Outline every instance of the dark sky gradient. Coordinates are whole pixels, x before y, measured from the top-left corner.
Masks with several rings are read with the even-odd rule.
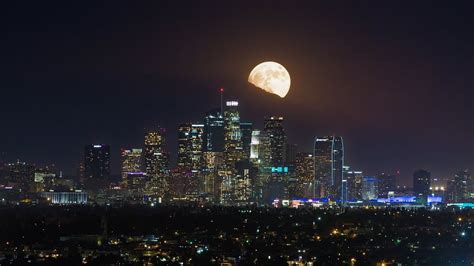
[[[217,87],[226,87],[226,97],[240,100],[242,118],[261,127],[264,115],[284,115],[289,141],[298,144],[301,150],[310,151],[314,135],[335,134],[344,136],[346,151],[346,164],[371,174],[399,169],[406,184],[416,168],[427,168],[436,177],[446,177],[461,169],[474,168],[473,112],[474,60],[473,1],[418,1],[414,4],[409,1],[368,1],[361,3],[330,1],[312,1],[289,5],[273,1],[251,2],[208,1],[156,3],[152,5],[135,3],[121,4],[116,1],[72,3],[32,1],[17,1],[0,5],[0,112],[1,116],[0,149],[8,160],[19,158],[37,163],[55,163],[67,173],[74,173],[75,164],[80,160],[84,143],[110,143],[114,152],[113,173],[119,170],[119,147],[141,146],[144,126],[153,122],[168,128],[169,148],[175,157],[177,126],[179,122],[198,121],[206,111],[219,103]],[[285,99],[262,92],[247,83],[247,77],[254,65],[266,60],[278,61],[287,68],[292,78],[291,90]]]

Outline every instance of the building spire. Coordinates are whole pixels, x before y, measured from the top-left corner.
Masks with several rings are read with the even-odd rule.
[[[222,87],[219,88],[220,96],[220,100],[221,112],[221,116],[223,116],[224,109],[223,104],[223,98],[224,88]]]

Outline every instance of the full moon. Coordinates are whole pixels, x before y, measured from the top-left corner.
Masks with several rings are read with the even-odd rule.
[[[267,61],[259,64],[252,70],[248,78],[248,82],[259,88],[260,88],[269,93],[275,94],[283,98],[286,96],[289,91],[290,87],[291,81],[289,73],[281,64],[271,61]]]

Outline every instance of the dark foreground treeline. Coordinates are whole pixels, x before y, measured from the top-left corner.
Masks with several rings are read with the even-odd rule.
[[[352,258],[360,265],[376,263],[380,261],[437,265],[467,265],[474,260],[474,210],[442,211],[385,209],[381,210],[371,209],[322,210],[316,209],[239,208],[225,207],[171,206],[152,207],[140,206],[108,207],[80,206],[1,206],[0,211],[0,251],[16,246],[33,249],[37,246],[58,246],[64,237],[91,235],[100,235],[103,239],[136,236],[152,235],[160,240],[176,243],[174,252],[185,258],[205,261],[221,255],[236,258],[239,264],[275,265],[286,264],[286,260],[302,258],[307,261],[312,260],[330,265],[339,264],[349,264]],[[193,246],[183,252],[184,239],[210,248],[200,257],[196,257]],[[105,248],[107,244],[102,244],[97,249]],[[117,260],[124,259],[117,255]]]

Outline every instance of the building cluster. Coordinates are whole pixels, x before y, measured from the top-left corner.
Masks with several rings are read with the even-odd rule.
[[[239,102],[235,100],[225,102],[221,100],[221,107],[210,111],[197,123],[183,123],[178,126],[177,165],[171,169],[169,160],[170,156],[165,147],[166,131],[160,127],[145,131],[144,147],[132,149],[122,149],[121,164],[122,181],[120,187],[137,199],[145,197],[156,201],[201,201],[227,205],[271,204],[281,200],[300,199],[316,202],[336,202],[340,203],[362,201],[413,201],[413,197],[422,202],[439,202],[446,200],[453,202],[469,201],[474,194],[472,178],[467,171],[457,175],[445,186],[432,186],[430,173],[424,170],[417,170],[413,176],[413,189],[408,189],[397,184],[399,173],[368,176],[345,165],[343,137],[339,136],[315,136],[311,152],[299,152],[297,145],[288,142],[285,130],[283,117],[271,116],[264,119],[262,129],[255,128],[252,123],[240,119]],[[110,173],[110,148],[106,145],[91,145],[86,147],[85,169],[87,179],[103,179],[104,174]],[[86,173],[97,173],[93,177]]]
[[[118,201],[149,203],[195,201],[226,205],[259,205],[278,204],[286,200],[315,203],[346,203],[366,201],[385,202],[413,201],[428,203],[473,201],[474,195],[474,181],[467,170],[456,174],[444,185],[437,184],[428,171],[419,170],[414,173],[412,190],[398,184],[399,172],[392,174],[384,173],[377,176],[369,176],[346,165],[343,138],[339,136],[316,136],[309,152],[298,151],[298,147],[287,140],[283,117],[273,116],[264,118],[262,129],[255,128],[253,124],[241,119],[238,100],[224,101],[221,89],[221,106],[206,113],[199,123],[182,123],[178,127],[177,161],[175,167],[170,167],[170,154],[166,148],[167,131],[160,127],[145,129],[142,147],[121,149],[121,177],[119,182],[111,177],[111,147],[105,144],[85,145],[84,158],[79,168],[77,180],[66,179],[57,174],[53,166],[39,168],[20,161],[2,165],[3,169],[0,173],[1,186],[25,192],[37,192],[53,203],[86,203],[88,198],[98,203],[107,203]]]

